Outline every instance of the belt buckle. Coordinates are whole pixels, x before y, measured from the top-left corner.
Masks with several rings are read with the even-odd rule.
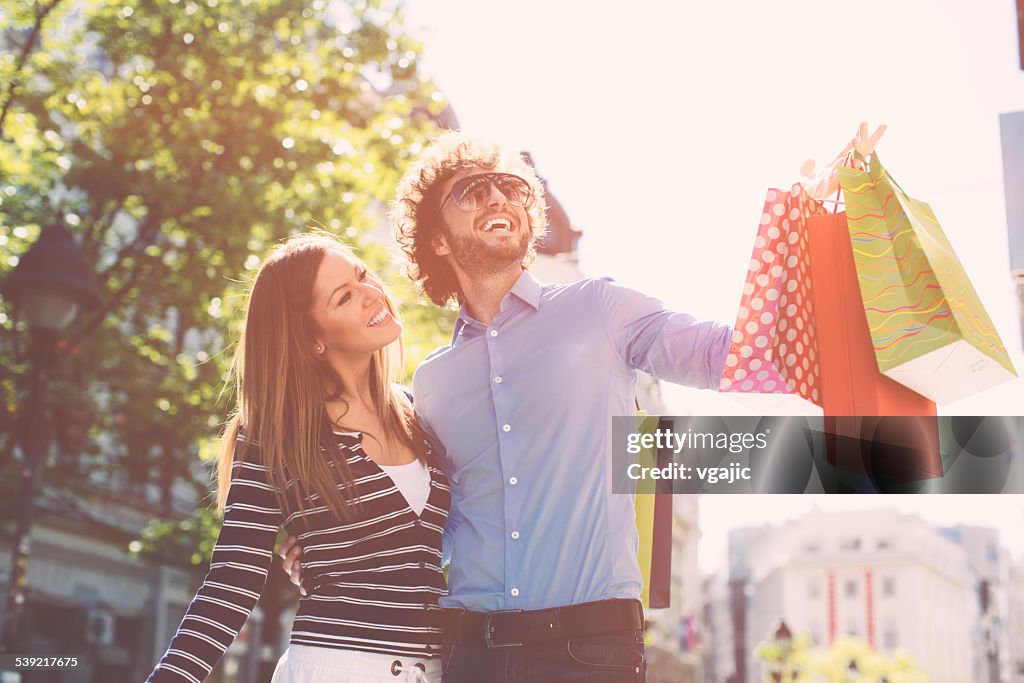
[[[521,646],[523,642],[495,643],[492,638],[494,628],[491,623],[493,615],[510,614],[518,614],[524,611],[521,609],[512,609],[510,610],[500,610],[486,613],[484,624],[484,639],[487,649],[517,647]]]

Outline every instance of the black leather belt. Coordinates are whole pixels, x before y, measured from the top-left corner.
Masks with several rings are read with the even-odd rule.
[[[445,640],[449,641],[483,644],[490,648],[516,647],[520,645],[555,640],[586,637],[626,630],[643,630],[644,616],[640,601],[625,599],[611,599],[568,606],[537,610],[510,610],[481,613],[455,609],[444,609]]]

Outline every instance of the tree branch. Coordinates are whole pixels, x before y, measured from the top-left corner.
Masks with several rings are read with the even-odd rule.
[[[4,102],[0,114],[0,139],[3,139],[3,125],[14,99],[15,92],[20,83],[19,74],[23,70],[41,32],[43,22],[53,9],[62,1],[54,0],[48,5],[40,5],[37,9],[35,18],[31,32],[22,46],[15,68],[14,73],[6,89]]]
[[[112,265],[105,270],[97,273],[97,278],[107,281],[117,273],[121,263],[129,254],[142,252],[147,247],[154,243],[159,233],[159,227],[162,219],[158,217],[157,211],[151,209],[139,226],[135,237],[121,248],[115,256]],[[110,217],[112,223],[116,215],[116,210]]]
[[[78,344],[102,324],[108,314],[112,312],[123,300],[138,280],[142,270],[142,261],[136,261],[131,272],[121,288],[110,297],[76,333],[68,342],[73,346]]]
[[[97,260],[115,219],[125,203],[125,197],[118,197],[109,202],[109,208],[105,211],[101,202],[96,202],[90,207],[88,228],[84,231],[82,241],[82,248],[92,259]]]
[[[141,274],[143,264],[142,260],[137,258],[134,262],[132,268],[124,282],[118,290],[112,294],[84,325],[83,324],[69,341],[73,345],[77,344],[95,330],[112,311],[121,303],[138,280]],[[97,274],[97,279],[102,279],[107,283],[118,270],[123,260],[132,252],[139,253],[155,241],[161,220],[155,211],[151,211],[142,222],[137,235],[133,240],[120,249],[114,260],[113,265],[105,271]]]

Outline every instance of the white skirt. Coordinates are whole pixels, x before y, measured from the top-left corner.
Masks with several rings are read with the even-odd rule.
[[[289,645],[277,665],[271,683],[441,683],[441,658],[431,659],[298,645]]]

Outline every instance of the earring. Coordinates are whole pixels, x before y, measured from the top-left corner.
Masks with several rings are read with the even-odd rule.
[[[323,346],[321,344],[317,344],[315,349],[317,354],[322,354],[324,350]]]

